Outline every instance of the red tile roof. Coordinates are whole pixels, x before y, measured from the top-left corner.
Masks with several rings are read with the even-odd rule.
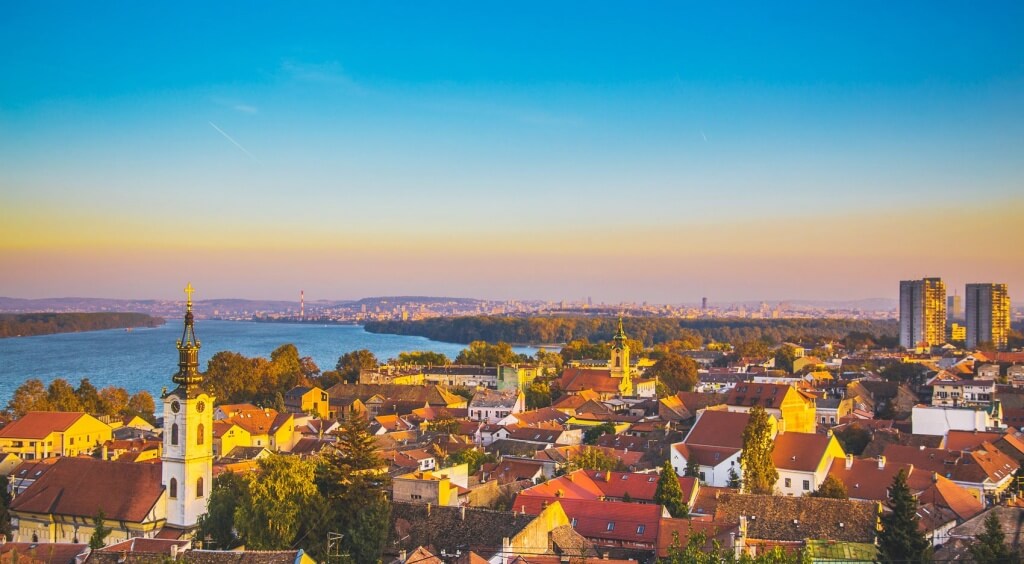
[[[985,510],[982,502],[976,498],[966,489],[939,475],[935,475],[933,484],[917,496],[921,503],[930,503],[949,508],[964,522]]]
[[[554,499],[582,499],[599,500],[603,498],[623,498],[627,492],[632,500],[653,502],[659,476],[657,473],[639,473],[584,470],[577,470],[567,475],[549,480],[546,482],[522,491],[520,495],[543,497]],[[697,484],[693,477],[677,477],[683,492],[684,500],[689,501],[693,496]]]
[[[750,417],[749,413],[730,412],[722,410],[704,410],[684,440],[685,444],[718,447],[727,447],[739,449],[744,445],[742,435]]]
[[[847,469],[847,459],[834,459],[828,474],[837,479],[846,486],[848,495],[851,499],[881,501],[887,500],[888,494],[888,489],[897,473],[901,470],[906,470],[908,474],[908,484],[912,492],[917,492],[931,485],[931,472],[924,470],[915,470],[913,465],[894,461],[886,461],[883,468],[879,468],[879,461],[875,458],[863,459],[854,458]]]
[[[557,384],[560,389],[567,392],[578,392],[586,390],[591,390],[595,392],[617,394],[622,379],[612,377],[610,369],[585,369],[567,366]]]
[[[168,554],[172,554],[172,547],[175,546],[180,550],[191,548],[191,541],[187,540],[155,538],[148,538],[136,537],[98,549],[100,552],[140,552],[147,553]]]
[[[6,564],[16,561],[13,553],[17,553],[17,562],[24,564],[34,563],[57,564],[74,564],[79,556],[84,557],[89,553],[88,544],[53,543],[7,542],[0,545],[0,561]]]
[[[947,450],[963,450],[972,449],[979,446],[985,441],[994,442],[1002,437],[1004,433],[994,432],[962,431],[957,430],[950,430],[947,435],[946,444],[945,446]]]
[[[738,524],[731,525],[718,522],[678,518],[663,518],[660,524],[657,549],[657,557],[662,558],[668,557],[668,550],[676,541],[680,547],[685,548],[691,535],[696,534],[704,534],[708,548],[717,540],[722,547],[726,547],[731,533],[738,533]]]
[[[545,498],[526,496],[520,494],[513,504],[513,511],[525,513],[529,515],[539,515],[550,503],[559,503],[578,533],[594,542],[609,541],[648,544],[652,547],[656,545],[662,517],[668,517],[668,513],[662,505],[583,500],[561,500],[552,502]]]
[[[12,502],[11,509],[22,512],[63,515],[91,519],[101,507],[104,511],[107,519],[113,521],[144,522],[154,505],[161,499],[164,490],[160,464],[140,464],[104,461],[88,458],[62,458]]]
[[[33,411],[12,422],[0,429],[0,438],[17,439],[43,439],[51,433],[65,431],[81,418],[88,415],[83,412],[57,412]]]
[[[776,384],[743,382],[736,385],[729,393],[725,403],[729,405],[752,407],[757,405],[767,408],[779,409],[786,396],[792,388],[787,384]]]
[[[818,468],[826,453],[832,437],[820,434],[800,433],[784,433],[776,436],[774,449],[772,454],[775,468],[797,471],[812,472]]]

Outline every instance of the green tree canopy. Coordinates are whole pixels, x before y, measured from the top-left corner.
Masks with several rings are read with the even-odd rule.
[[[775,358],[775,368],[789,373],[793,373],[793,364],[797,357],[797,351],[792,345],[784,344],[775,351],[774,360]]]
[[[472,475],[476,474],[484,463],[492,463],[497,461],[497,457],[491,453],[487,453],[475,447],[463,450],[449,456],[448,461],[449,465],[468,464],[468,473]]]
[[[1005,537],[1001,524],[994,511],[990,511],[984,522],[984,531],[975,536],[974,542],[968,548],[975,563],[980,564],[1015,564],[1020,562],[1020,555],[1006,544]]]
[[[848,499],[847,489],[844,483],[831,475],[827,475],[817,490],[811,493],[810,496],[815,497],[839,499]]]
[[[142,390],[131,396],[124,412],[124,416],[139,416],[151,423],[155,423],[155,402],[153,397],[148,391]]]
[[[750,411],[750,418],[743,432],[743,447],[740,462],[743,473],[742,477],[745,491],[749,493],[762,494],[769,494],[773,493],[775,485],[778,480],[778,473],[773,463],[772,454],[774,447],[769,416],[762,406],[755,406]]]
[[[692,391],[698,382],[698,365],[693,359],[673,353],[667,353],[644,373],[647,377],[657,377],[658,381],[666,385],[671,393],[676,393],[680,391]]]
[[[598,425],[590,427],[584,432],[583,443],[587,445],[594,445],[600,437],[606,434],[616,434],[616,430],[615,425],[610,422],[605,422]]]
[[[626,471],[627,468],[620,458],[606,453],[605,451],[599,448],[587,446],[582,449],[578,454],[569,459],[567,471],[573,471],[581,469],[599,471]]]
[[[235,512],[235,527],[247,548],[257,550],[281,550],[291,548],[297,539],[301,524],[318,492],[314,481],[315,465],[313,461],[298,457],[274,454],[258,460],[258,470],[245,476],[247,493],[240,501]]]
[[[689,514],[689,509],[688,505],[684,499],[682,489],[679,483],[679,479],[669,461],[665,461],[662,467],[655,491],[654,502],[665,506],[668,510],[671,516],[676,518],[685,517]]]
[[[917,516],[918,502],[911,492],[907,484],[907,472],[902,468],[894,478],[889,490],[887,505],[891,511],[881,516],[882,530],[878,535],[880,561],[886,563],[927,562],[930,556],[930,544],[919,528],[919,520]]]
[[[7,408],[13,416],[20,417],[31,411],[50,411],[50,406],[49,399],[46,387],[41,380],[33,378],[27,380],[15,390],[8,404]]]
[[[414,351],[410,352],[400,352],[395,362],[400,365],[431,366],[441,366],[451,364],[450,360],[445,354],[431,351]]]
[[[522,360],[512,349],[511,345],[506,342],[500,342],[493,344],[483,341],[478,340],[470,343],[468,347],[460,352],[455,361],[458,364],[493,366],[518,362]]]
[[[208,499],[207,512],[200,516],[198,523],[197,539],[205,542],[209,538],[209,545],[203,545],[207,549],[229,550],[235,548],[242,543],[235,533],[235,513],[243,499],[249,495],[248,482],[240,475],[230,472],[226,472],[214,478],[212,487]]]
[[[48,387],[47,396],[50,410],[66,412],[81,411],[81,405],[79,401],[74,388],[64,379],[59,378],[52,381]]]
[[[881,370],[880,375],[887,380],[900,383],[905,383],[914,386],[922,385],[927,368],[921,364],[915,363],[898,362],[889,365]]]
[[[358,382],[359,375],[361,370],[370,370],[376,368],[378,364],[378,360],[372,352],[366,349],[362,349],[346,353],[340,357],[336,365],[336,369],[340,377],[345,381],[351,383]]]
[[[552,397],[550,385],[544,380],[536,379],[527,386],[524,393],[525,397],[526,406],[528,410],[534,410],[550,406],[552,403]]]
[[[90,549],[95,550],[102,548],[106,545],[106,539],[113,529],[105,525],[105,514],[103,509],[99,508],[96,514],[93,518],[93,524],[94,530],[89,540],[88,544]]]

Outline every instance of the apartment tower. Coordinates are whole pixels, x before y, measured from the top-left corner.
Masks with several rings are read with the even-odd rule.
[[[972,349],[983,343],[989,343],[999,350],[1005,349],[1007,344],[1007,338],[1010,325],[1010,302],[1006,284],[996,283],[974,283],[966,285],[966,347]]]
[[[936,346],[946,342],[947,297],[945,285],[940,278],[927,278],[920,280],[900,281],[900,343],[904,348],[913,349],[919,346]]]

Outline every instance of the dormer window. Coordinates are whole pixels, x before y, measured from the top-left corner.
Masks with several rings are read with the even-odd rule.
[[[607,526],[606,527],[606,531],[613,531],[615,527],[615,522],[608,522]]]

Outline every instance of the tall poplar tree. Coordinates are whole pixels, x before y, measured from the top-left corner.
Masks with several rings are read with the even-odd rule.
[[[774,448],[771,425],[768,413],[760,406],[755,406],[749,412],[750,418],[743,432],[743,449],[740,459],[741,468],[743,472],[742,481],[745,493],[768,494],[773,493],[775,485],[778,480],[778,473],[774,465],[772,455]]]
[[[671,465],[670,461],[666,461],[663,466],[658,480],[654,497],[655,503],[661,504],[667,508],[671,516],[676,518],[685,517],[689,514],[689,510],[688,505],[683,498],[683,494],[677,474]]]
[[[901,469],[894,478],[889,490],[887,505],[891,511],[881,516],[882,530],[878,535],[879,543],[879,559],[883,563],[927,562],[930,558],[930,543],[919,529],[919,520],[917,516],[918,501],[911,492],[907,484],[907,472]]]

